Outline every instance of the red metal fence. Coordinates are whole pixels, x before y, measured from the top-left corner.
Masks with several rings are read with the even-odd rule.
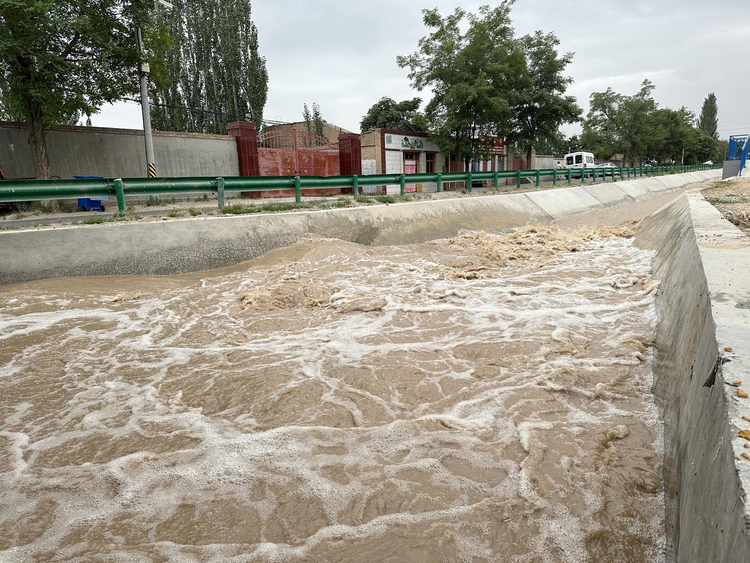
[[[339,149],[338,143],[332,143],[325,138],[314,133],[285,127],[276,127],[258,135],[258,157],[261,176],[335,176],[340,174]]]

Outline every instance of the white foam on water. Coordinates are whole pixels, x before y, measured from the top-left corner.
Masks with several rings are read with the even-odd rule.
[[[62,558],[85,560],[94,553],[116,560],[166,557],[171,560],[290,561],[318,558],[357,545],[435,533],[434,543],[457,561],[529,559],[548,561],[591,561],[591,537],[601,529],[609,479],[628,479],[620,462],[630,440],[640,440],[645,472],[658,475],[663,434],[651,396],[650,343],[657,320],[649,268],[654,254],[619,239],[586,242],[581,251],[561,253],[540,267],[486,265],[477,277],[453,275],[458,266],[446,265],[447,243],[373,250],[324,240],[293,261],[208,276],[179,287],[114,289],[85,309],[69,289],[34,297],[43,310],[26,313],[15,295],[0,301],[0,339],[17,348],[0,371],[12,387],[0,404],[6,414],[0,432],[0,446],[12,462],[0,468],[0,527],[13,540],[1,557],[25,559],[54,549]],[[663,523],[649,515],[662,512],[659,485],[624,504],[623,534],[658,558],[663,551]],[[50,502],[52,517],[33,541],[17,543],[41,501]],[[107,548],[76,536],[85,528],[110,539]],[[145,526],[144,540],[129,537]],[[208,512],[219,501],[225,514]],[[204,532],[206,543],[189,543]],[[227,521],[212,533],[216,518]]]

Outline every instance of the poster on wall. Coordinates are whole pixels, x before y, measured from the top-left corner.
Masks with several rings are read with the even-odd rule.
[[[362,175],[376,175],[376,161],[372,159],[364,159],[361,161],[362,169]]]
[[[415,160],[404,160],[404,173],[408,175],[409,174],[416,174],[417,170],[417,165]],[[408,184],[404,187],[406,192],[416,192],[416,184]]]

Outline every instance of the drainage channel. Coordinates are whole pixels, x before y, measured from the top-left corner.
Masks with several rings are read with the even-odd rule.
[[[665,539],[662,481],[662,428],[653,398],[652,345],[656,327],[654,296],[658,283],[649,277],[655,252],[635,247],[630,232],[615,228],[577,229],[526,227],[501,236],[465,231],[454,238],[407,246],[368,247],[326,239],[306,240],[227,270],[168,277],[125,277],[52,279],[7,287],[0,295],[0,492],[0,556],[13,560],[53,557],[67,560],[128,557],[137,560],[352,561],[662,561]]]

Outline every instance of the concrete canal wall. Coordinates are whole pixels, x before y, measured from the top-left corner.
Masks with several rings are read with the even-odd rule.
[[[455,235],[461,229],[501,231],[532,223],[547,223],[557,218],[644,198],[652,194],[720,177],[719,169],[606,184],[545,190],[515,194],[449,199],[343,209],[227,217],[195,218],[157,222],[65,227],[56,229],[0,232],[0,284],[66,276],[171,274],[220,268],[251,259],[272,249],[292,244],[303,238],[312,237],[336,238],[359,243],[379,245],[412,243]]]
[[[637,244],[658,251],[653,276],[661,281],[657,301],[659,316],[656,345],[655,392],[665,426],[665,465],[664,472],[669,560],[682,562],[713,561],[726,563],[750,560],[750,519],[746,494],[750,481],[750,442],[738,436],[741,430],[750,428],[750,399],[738,398],[738,389],[750,389],[750,240],[699,194],[690,193],[680,197],[640,223]],[[738,388],[731,384],[736,381],[742,382]]]

